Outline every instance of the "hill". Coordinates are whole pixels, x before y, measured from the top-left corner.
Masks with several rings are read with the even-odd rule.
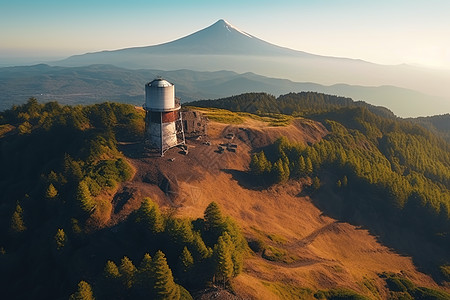
[[[448,100],[449,89],[446,83],[450,82],[450,72],[427,69],[405,65],[390,66],[386,65],[379,65],[355,59],[320,56],[277,46],[261,40],[239,29],[224,20],[220,20],[210,26],[194,33],[173,41],[158,45],[97,52],[73,56],[52,64],[60,66],[84,66],[94,64],[110,64],[121,67],[136,69],[146,68],[168,70],[188,69],[198,71],[209,71],[228,70],[240,73],[251,72],[270,77],[285,78],[299,82],[313,82],[324,85],[345,84],[367,86],[394,86],[418,91],[422,93],[443,97]],[[415,115],[420,114],[420,110],[416,109]],[[401,101],[407,101],[406,97]]]
[[[450,102],[446,102],[441,98],[427,95],[411,90],[398,88],[390,86],[368,87],[346,85],[342,84],[330,86],[324,86],[319,84],[294,82],[288,80],[265,77],[251,73],[240,74],[226,71],[210,72],[202,72],[187,70],[168,71],[156,70],[133,70],[120,68],[109,65],[94,65],[82,67],[53,67],[46,65],[37,65],[33,66],[0,68],[0,111],[15,105],[23,103],[29,98],[33,96],[44,102],[49,101],[58,101],[65,104],[86,104],[97,103],[107,100],[142,105],[144,100],[143,85],[154,77],[161,76],[176,83],[177,95],[184,102],[193,101],[201,99],[215,99],[248,92],[265,92],[277,96],[291,92],[312,91],[342,96],[365,101],[374,105],[387,107],[399,116],[423,116],[437,114],[450,110]]]
[[[223,286],[241,298],[276,299],[348,299],[416,297],[446,299],[448,288],[448,221],[448,144],[421,127],[405,121],[375,115],[363,107],[333,107],[327,100],[313,114],[312,119],[269,113],[252,114],[207,108],[198,108],[210,119],[208,136],[188,141],[189,155],[182,155],[176,147],[160,157],[149,152],[142,140],[143,112],[129,105],[110,103],[72,107],[55,103],[39,104],[31,99],[27,104],[0,113],[0,161],[5,167],[0,175],[0,215],[0,262],[3,272],[1,283],[4,293],[19,299],[67,298],[70,293],[91,290],[97,299],[154,297],[156,292],[174,293],[189,300],[189,293],[199,299],[210,292],[206,285],[213,283],[213,294],[227,296]],[[236,151],[215,152],[219,144],[231,142],[224,137],[233,132]],[[158,265],[158,274],[166,274],[164,288],[157,289],[154,276],[147,276]],[[155,289],[145,290],[142,281]]]
[[[412,118],[408,119],[421,125],[436,133],[444,135],[442,136],[448,140],[446,141],[450,141],[450,114],[443,114],[441,115],[432,116],[428,117],[424,117]]]

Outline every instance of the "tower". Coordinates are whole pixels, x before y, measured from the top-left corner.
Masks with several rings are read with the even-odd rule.
[[[180,145],[185,144],[185,139],[181,117],[179,99],[175,98],[175,88],[173,84],[161,78],[158,78],[145,85],[145,91],[146,99],[144,107],[146,114],[145,120],[146,128],[145,133],[151,148],[158,149],[162,157],[165,151],[173,147]]]

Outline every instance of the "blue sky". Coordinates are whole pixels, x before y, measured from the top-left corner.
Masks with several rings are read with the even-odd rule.
[[[71,55],[97,51],[158,44],[179,38],[208,26],[220,19],[225,19],[238,28],[267,41],[279,45],[316,54],[356,58],[383,64],[393,64],[408,63],[450,69],[450,0],[413,1],[395,0],[368,1],[362,0],[261,1],[188,1],[174,0],[168,1],[132,0],[126,1],[80,0],[71,2],[46,0],[36,1],[15,0],[11,1],[1,0],[0,5],[0,65],[22,61],[35,61],[66,57]]]

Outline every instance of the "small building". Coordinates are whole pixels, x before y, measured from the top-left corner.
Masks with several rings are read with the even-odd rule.
[[[197,137],[202,136],[207,136],[208,119],[200,112],[196,111],[183,111],[182,116],[184,131],[185,136],[189,138]]]

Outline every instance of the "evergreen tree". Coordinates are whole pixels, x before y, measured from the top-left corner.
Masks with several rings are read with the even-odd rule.
[[[216,265],[215,270],[215,275],[217,280],[221,281],[225,284],[228,280],[228,279],[232,277],[233,273],[233,268],[232,251],[230,243],[231,239],[227,232],[220,236],[217,243],[214,248],[214,256]]]
[[[54,199],[58,194],[58,192],[52,183],[51,182],[47,189],[45,195],[46,198],[49,199]]]
[[[159,210],[159,207],[151,199],[147,197],[143,201],[137,213],[137,222],[143,224],[144,228],[155,234],[164,231],[164,220]]]
[[[78,205],[84,213],[90,213],[93,209],[95,207],[95,203],[90,193],[89,189],[87,185],[84,181],[80,181],[78,185],[76,196],[76,198]]]
[[[143,258],[139,266],[137,276],[137,280],[138,288],[141,298],[148,298],[150,299],[154,297],[153,292],[154,282],[154,278],[152,260],[151,256],[147,252]]]
[[[180,290],[179,286],[175,284],[172,273],[167,263],[165,256],[162,251],[157,251],[152,261],[153,268],[154,272],[154,288],[156,295],[156,299],[180,299]]]
[[[120,281],[121,277],[119,272],[119,268],[117,266],[114,262],[109,260],[106,264],[104,268],[103,275],[101,282],[101,286],[102,296],[107,299],[110,298],[114,298],[118,295],[125,294],[125,289]]]
[[[267,158],[263,150],[260,152],[253,155],[250,164],[250,171],[255,175],[260,175],[267,174],[271,171],[271,167],[272,167],[270,162]]]
[[[188,272],[191,268],[193,266],[194,262],[193,258],[190,252],[185,246],[180,256],[179,257],[179,261],[181,268],[182,272],[184,273]]]
[[[313,178],[312,183],[312,187],[314,190],[318,190],[320,187],[320,180],[317,176]]]
[[[192,242],[193,238],[192,223],[187,219],[168,218],[170,219],[167,221],[166,230],[174,241],[178,244],[180,245],[184,245]]]
[[[95,300],[91,287],[88,283],[84,281],[80,281],[78,285],[77,291],[75,293],[71,295],[69,299],[72,300]]]
[[[222,225],[223,221],[223,217],[219,207],[217,203],[213,201],[209,204],[205,210],[204,215],[205,226],[206,230],[213,230],[218,228]]]
[[[306,165],[305,160],[303,156],[300,156],[298,162],[298,172],[300,176],[304,175],[306,171]]]
[[[289,178],[289,165],[287,164],[280,158],[274,164],[272,170],[275,182],[278,183],[284,182],[288,180]]]
[[[343,187],[347,187],[348,183],[348,181],[347,176],[344,176],[342,180],[342,185]]]
[[[59,250],[63,249],[66,244],[67,241],[67,237],[63,229],[58,229],[56,233],[54,238],[55,240],[56,245],[56,249]]]
[[[193,254],[196,261],[199,261],[203,259],[208,258],[211,254],[211,249],[206,246],[199,232],[194,232],[192,244],[192,254]]]
[[[306,174],[310,175],[311,174],[313,173],[313,167],[311,159],[308,156],[305,161],[305,170]]]
[[[83,173],[80,166],[78,162],[72,159],[72,157],[68,154],[66,154],[64,158],[64,172],[66,177],[70,180],[75,182],[79,182],[82,178],[83,177]]]
[[[22,232],[26,230],[26,228],[25,224],[23,220],[23,211],[22,207],[18,204],[17,204],[16,208],[12,216],[11,221],[11,228],[12,232],[17,233]]]
[[[119,271],[121,278],[122,283],[128,290],[132,287],[135,282],[135,277],[137,269],[136,268],[128,257],[124,256],[119,267]]]
[[[116,264],[112,261],[108,260],[105,266],[104,271],[104,276],[105,278],[114,280],[119,278],[120,276],[119,270]]]

